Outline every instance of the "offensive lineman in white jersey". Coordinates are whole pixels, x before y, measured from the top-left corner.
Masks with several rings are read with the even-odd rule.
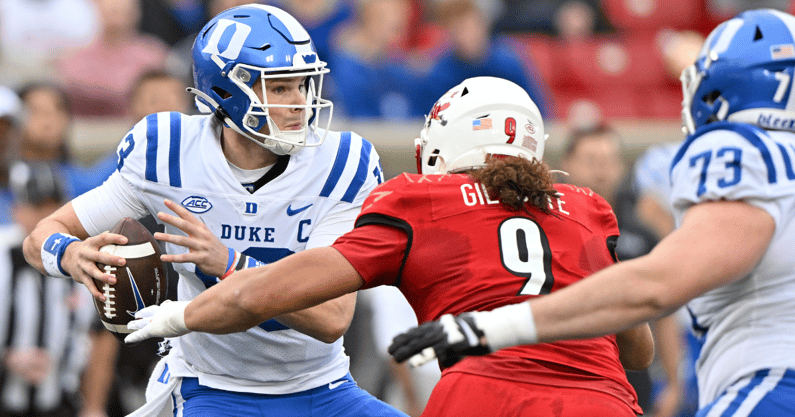
[[[695,64],[683,72],[683,120],[687,136],[671,164],[672,204],[678,227],[648,255],[614,265],[553,294],[488,312],[463,313],[469,317],[444,317],[438,322],[429,322],[396,337],[389,349],[395,359],[421,363],[435,356],[468,355],[483,345],[492,351],[508,346],[599,336],[672,312],[686,303],[696,332],[702,337],[703,345],[697,365],[700,417],[795,417],[795,186],[795,16],[773,10],[747,11],[719,25],[707,38]]]
[[[118,170],[100,187],[82,195],[39,224],[24,243],[27,261],[48,274],[72,278],[86,285],[96,298],[105,299],[91,278],[107,281],[114,279],[94,266],[96,262],[121,266],[124,259],[98,252],[103,245],[125,243],[123,236],[103,233],[125,216],[140,218],[149,213],[167,213],[180,203],[202,221],[198,224],[169,225],[155,237],[166,242],[164,261],[172,262],[179,275],[178,299],[188,301],[236,270],[274,261],[305,249],[328,245],[351,228],[366,196],[382,179],[379,157],[371,144],[354,133],[327,131],[333,103],[320,97],[326,63],[319,59],[307,32],[292,16],[276,7],[249,5],[230,9],[213,18],[199,33],[193,47],[195,93],[198,108],[213,115],[190,116],[174,112],[148,115],[129,132],[118,147]],[[147,390],[147,404],[134,414],[152,416],[170,402],[176,416],[315,416],[406,416],[371,396],[352,382],[341,337],[351,323],[356,295],[349,294],[306,310],[280,316],[245,332],[219,336],[198,333],[170,341],[173,347],[156,368]],[[318,128],[321,110],[328,110],[325,129]]]

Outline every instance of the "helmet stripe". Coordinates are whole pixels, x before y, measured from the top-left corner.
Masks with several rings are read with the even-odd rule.
[[[727,50],[739,29],[744,25],[744,21],[738,18],[729,20],[726,24],[726,28],[720,33],[714,45],[709,52],[714,52],[719,55]]]
[[[290,36],[290,43],[295,49],[293,56],[297,53],[304,55],[316,53],[311,46],[311,40],[308,33],[295,18],[283,10],[270,6],[254,4],[250,6],[262,9],[274,16],[287,32],[285,35]],[[310,42],[295,44],[298,42],[306,42],[308,39]],[[280,32],[283,28],[277,28]]]

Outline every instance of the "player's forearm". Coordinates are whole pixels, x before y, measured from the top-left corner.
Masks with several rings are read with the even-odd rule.
[[[235,273],[220,283],[205,291],[194,299],[185,310],[185,324],[189,330],[213,333],[229,333],[248,329],[262,322],[283,314],[305,309],[354,291],[362,285],[362,281],[357,272],[338,251],[329,247],[304,251],[267,266],[242,270]]]
[[[558,340],[588,338],[618,333],[663,314],[671,308],[668,299],[659,296],[665,294],[666,288],[652,277],[653,271],[643,271],[643,257],[615,265],[580,282],[573,286],[562,289],[551,295],[534,299],[530,303],[540,343]],[[625,289],[630,281],[634,283],[629,290]]]
[[[280,315],[275,317],[277,321],[295,330],[326,343],[332,343],[344,335],[351,323],[356,303],[356,293],[351,293],[309,308],[290,313]]]
[[[648,255],[611,266],[571,286],[544,297],[532,300],[531,305],[540,341],[590,337],[617,332],[642,322],[668,314],[697,296],[746,276],[762,259],[775,229],[774,219],[763,210],[744,203],[722,201],[700,204],[689,209],[681,227],[662,240]]]
[[[46,273],[43,264],[41,255],[42,245],[49,237],[55,233],[63,233],[73,235],[82,239],[87,237],[87,233],[77,219],[73,209],[71,203],[67,203],[56,212],[39,222],[35,228],[25,239],[23,243],[23,252],[26,260],[29,264],[43,273]]]

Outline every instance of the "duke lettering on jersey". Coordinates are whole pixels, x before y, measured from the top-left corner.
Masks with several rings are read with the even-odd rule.
[[[221,224],[221,230],[220,239],[225,240],[231,240],[253,242],[263,242],[272,243],[276,242],[277,232],[276,228],[272,227]],[[304,219],[299,222],[297,232],[295,236],[296,241],[304,243],[308,241],[308,235],[309,227],[312,223],[312,219]],[[290,228],[291,234],[294,230]]]
[[[234,225],[222,224],[222,230],[220,238],[228,240],[232,239],[240,241],[246,240],[252,242],[275,242],[274,236],[276,229],[269,227],[261,227]]]

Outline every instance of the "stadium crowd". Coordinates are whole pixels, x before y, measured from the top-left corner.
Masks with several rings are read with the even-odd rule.
[[[624,148],[617,127],[629,119],[636,125],[676,122],[681,114],[682,90],[678,75],[693,61],[707,34],[720,22],[748,8],[768,7],[793,13],[795,2],[724,0],[643,0],[263,0],[293,14],[310,33],[319,55],[331,68],[322,94],[334,103],[336,120],[367,124],[375,136],[383,124],[403,123],[416,132],[437,98],[468,77],[497,76],[522,86],[562,137],[550,138],[562,152],[551,152],[551,166],[574,174],[559,180],[589,187],[603,195],[617,213],[627,258],[642,255],[674,228],[669,206],[667,169],[681,135],[671,135],[648,149]],[[253,0],[0,0],[0,218],[5,236],[17,236],[23,221],[18,206],[42,206],[67,201],[102,183],[117,167],[115,144],[128,129],[148,114],[163,111],[196,112],[184,88],[191,85],[191,47],[196,34],[215,14]],[[0,295],[0,393],[0,416],[59,416],[104,417],[125,415],[142,405],[147,378],[156,360],[156,342],[124,348],[96,322],[91,331],[83,325],[86,297],[73,296],[57,309],[69,309],[71,322],[59,336],[92,343],[49,343],[43,336],[53,313],[46,313],[44,285],[35,308],[13,303]],[[413,369],[392,362],[385,348],[392,336],[416,324],[411,312],[393,299],[402,295],[374,289],[361,292],[353,322],[344,340],[351,359],[351,373],[365,390],[412,416],[419,415],[439,374],[434,365]],[[698,345],[683,314],[674,313],[670,320],[654,323],[658,357],[648,373],[631,378],[647,417],[693,416],[697,407],[693,367]],[[17,241],[9,240],[0,265],[13,265]],[[18,284],[10,266],[0,274],[0,287]],[[35,314],[41,309],[40,319],[18,324],[21,314]],[[390,165],[390,153],[379,149],[385,165]]]

